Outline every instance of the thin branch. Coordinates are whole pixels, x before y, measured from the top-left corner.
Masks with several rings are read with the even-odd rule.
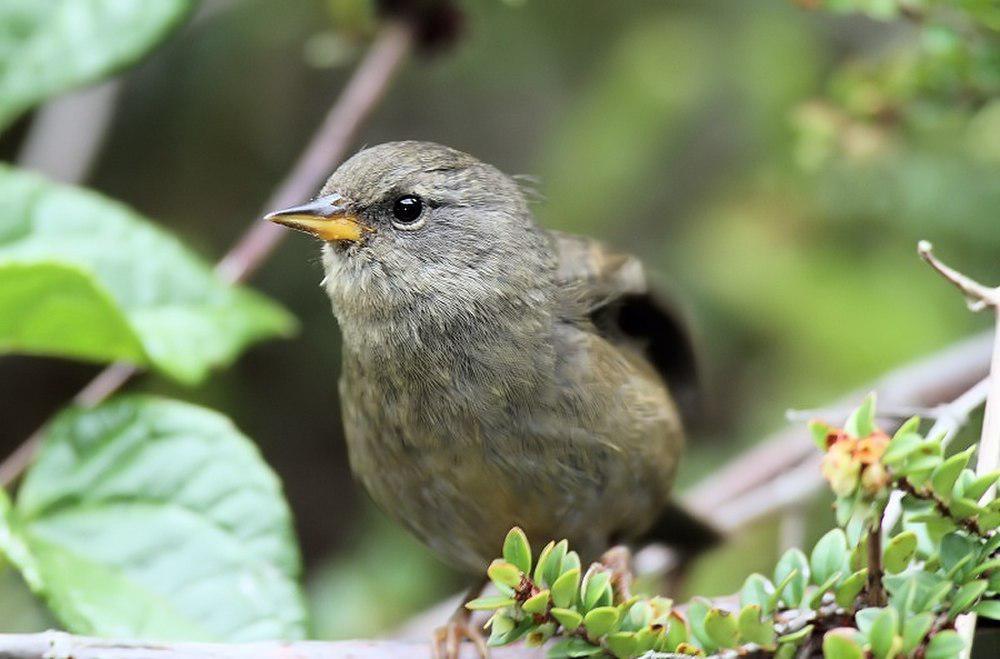
[[[360,64],[292,170],[266,202],[264,211],[293,204],[313,195],[324,179],[345,156],[358,130],[375,108],[412,48],[413,36],[409,24],[391,20],[383,26]],[[230,283],[243,281],[259,268],[286,234],[276,225],[256,220],[215,267],[221,278]],[[74,397],[74,403],[86,406],[96,405],[121,388],[138,370],[133,365],[118,363],[108,367]],[[25,471],[41,440],[41,428],[23,442],[0,466],[0,486],[8,487]]]
[[[39,171],[50,178],[67,183],[77,183],[86,179],[100,151],[112,119],[121,89],[121,79],[115,78],[94,86],[64,95],[45,104],[33,117],[27,136],[23,142],[17,157],[18,166]]]
[[[50,659],[54,657],[71,657],[75,659],[331,659],[336,658],[367,659],[394,659],[400,657],[419,659],[431,659],[430,644],[384,640],[323,642],[317,641],[245,643],[241,644],[211,643],[162,643],[138,641],[120,641],[77,636],[55,631],[33,634],[0,634],[0,659]],[[542,659],[545,650],[519,647],[493,649],[493,659]],[[461,657],[468,659],[477,656],[471,644],[465,644],[461,649]]]
[[[997,307],[1000,303],[1000,289],[988,287],[957,271],[940,261],[933,253],[933,248],[930,242],[923,240],[918,243],[918,254],[941,275],[959,289],[965,296],[971,310],[978,311],[988,306]]]

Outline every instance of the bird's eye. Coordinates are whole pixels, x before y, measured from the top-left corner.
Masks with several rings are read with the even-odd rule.
[[[394,203],[392,211],[395,219],[394,223],[398,228],[405,229],[411,229],[416,228],[422,214],[424,205],[421,199],[414,195],[405,195],[398,198]]]

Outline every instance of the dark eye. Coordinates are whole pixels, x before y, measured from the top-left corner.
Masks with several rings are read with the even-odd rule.
[[[421,199],[414,195],[404,195],[395,201],[393,207],[393,215],[397,223],[404,225],[410,225],[416,222],[421,216],[423,209],[423,203]]]

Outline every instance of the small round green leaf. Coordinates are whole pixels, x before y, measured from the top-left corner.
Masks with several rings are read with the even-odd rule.
[[[523,603],[522,608],[526,613],[543,615],[549,607],[550,597],[550,590],[543,590],[531,597]]]
[[[952,630],[945,630],[937,633],[933,636],[928,644],[924,655],[925,659],[954,659],[960,656],[965,647],[964,642],[958,634]]]
[[[572,632],[579,628],[583,620],[583,615],[572,609],[554,607],[550,610],[550,614],[567,630]]]
[[[613,630],[618,621],[619,617],[618,608],[609,606],[602,606],[594,609],[588,612],[584,618],[584,625],[587,632],[590,637],[596,639],[601,637]]]
[[[568,608],[572,606],[576,599],[577,593],[580,583],[580,572],[579,568],[574,568],[559,577],[552,586],[551,590],[553,602],[556,607],[563,608]]]
[[[739,644],[739,635],[738,624],[735,616],[725,611],[713,608],[709,610],[704,623],[705,631],[711,638],[716,645],[721,648],[736,648]]]
[[[490,565],[487,570],[488,577],[496,584],[512,588],[517,587],[521,582],[522,575],[520,570],[513,564],[501,559],[496,559]]]
[[[862,649],[859,645],[852,637],[840,632],[840,630],[831,630],[824,635],[823,644],[823,653],[824,659],[862,659],[864,655]]]
[[[522,572],[526,574],[531,573],[532,558],[530,545],[524,531],[520,528],[515,526],[508,533],[504,541],[502,553],[505,560],[515,566]]]
[[[914,555],[917,547],[917,537],[915,533],[911,531],[905,531],[893,537],[887,544],[883,553],[883,561],[885,569],[889,574],[896,574],[906,569]]]

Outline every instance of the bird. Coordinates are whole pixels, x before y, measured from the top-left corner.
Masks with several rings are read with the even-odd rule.
[[[364,148],[337,167],[313,201],[267,214],[264,218],[320,239],[325,291],[343,336],[339,394],[350,467],[378,506],[448,563],[481,576],[509,529],[518,524],[531,538],[567,538],[585,559],[595,557],[614,543],[636,539],[661,522],[680,544],[701,542],[704,528],[681,515],[670,497],[685,437],[679,404],[697,360],[691,343],[677,316],[649,286],[641,260],[589,238],[543,229],[534,219],[525,191],[516,179],[462,151],[430,142],[400,141]],[[435,638],[435,650],[456,657],[461,640],[471,639],[486,657],[481,631],[472,628],[462,606]],[[477,596],[484,583],[480,580],[466,599]]]

